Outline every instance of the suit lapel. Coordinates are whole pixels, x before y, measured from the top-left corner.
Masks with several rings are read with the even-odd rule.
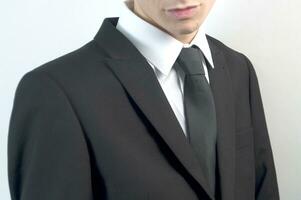
[[[133,60],[113,60],[107,61],[110,67],[123,85],[132,98],[147,118],[155,128],[165,143],[174,154],[187,171],[194,177],[203,188],[209,196],[211,195],[209,189],[208,184],[205,180],[202,173],[199,173],[201,169],[180,125],[177,120],[155,75],[151,67],[144,59],[137,59]]]
[[[208,196],[209,198],[214,199],[213,195],[209,190],[209,186],[202,174],[196,157],[182,130],[156,77],[153,70],[146,60],[127,38],[126,39],[115,27],[119,18],[105,18],[101,27],[94,39],[101,48],[104,54],[107,54],[106,63],[119,80],[134,101],[138,106],[166,144],[190,175],[195,179]],[[217,106],[218,124],[218,161],[220,165],[219,171],[222,184],[222,193],[227,196],[231,195],[229,192],[233,191],[233,175],[234,171],[233,142],[233,116],[232,118],[233,109],[232,102],[228,94],[231,92],[228,77],[224,69],[218,66],[223,66],[223,60],[221,54],[214,54],[213,59],[217,59],[214,64],[218,67],[209,72],[210,80]]]
[[[235,169],[235,114],[234,95],[232,89],[230,75],[227,67],[227,63],[223,53],[216,45],[210,37],[207,37],[211,51],[215,68],[214,69],[210,68],[208,73],[210,80],[210,84],[214,98],[215,102],[217,119],[217,129],[218,133],[217,140],[217,152],[218,168],[218,172],[220,187],[220,191],[221,199],[234,199]]]

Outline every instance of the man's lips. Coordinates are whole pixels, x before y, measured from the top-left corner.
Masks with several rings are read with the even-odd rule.
[[[197,13],[197,9],[198,5],[195,5],[191,6],[187,6],[183,8],[175,8],[169,9],[167,10],[167,14],[176,19],[184,19],[189,18],[193,16]]]
[[[180,8],[176,8],[166,9],[169,11],[175,11],[184,10],[198,6],[196,5],[191,5],[193,6],[188,6]]]

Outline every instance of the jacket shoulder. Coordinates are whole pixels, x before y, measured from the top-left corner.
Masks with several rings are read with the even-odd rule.
[[[100,48],[99,49],[97,45],[94,41],[90,41],[77,49],[63,55],[47,62],[31,70],[34,71],[41,71],[46,72],[52,74],[61,74],[68,73],[72,72],[73,74],[76,73],[80,73],[84,67],[85,67],[90,64],[97,62],[100,64],[103,62],[101,62],[104,58]]]
[[[255,70],[249,58],[243,53],[230,47],[219,40],[211,36],[207,35],[207,39],[209,43],[211,49],[211,51],[213,47],[217,53],[218,52],[222,54],[226,63],[225,64],[229,70],[232,76],[243,76],[240,78],[246,79],[248,78],[250,71],[255,71]]]
[[[214,47],[225,54],[225,56],[229,56],[228,57],[241,59],[243,57],[247,57],[243,53],[230,47],[221,41],[216,38],[213,37],[209,35],[207,35],[207,39],[210,44],[216,46]]]
[[[41,65],[25,73],[21,79],[24,77],[27,77],[27,79],[35,79],[28,82],[38,82],[34,80],[40,80],[42,79],[46,81],[52,80],[60,88],[71,98],[76,95],[78,96],[82,96],[87,93],[91,90],[96,88],[99,90],[106,88],[106,85],[114,80],[115,80],[112,73],[106,64],[106,56],[102,49],[98,47],[97,43],[92,40],[81,47],[73,51]]]

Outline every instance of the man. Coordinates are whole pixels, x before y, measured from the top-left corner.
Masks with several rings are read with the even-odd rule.
[[[279,196],[273,157],[266,124],[258,82],[253,66],[246,56],[231,49],[215,39],[205,34],[202,25],[215,0],[194,0],[188,1],[172,0],[135,0],[127,3],[120,17],[106,18],[94,39],[79,49],[32,70],[23,76],[16,90],[13,109],[10,122],[8,144],[8,163],[9,183],[12,200],[90,200],[94,199],[135,200],[214,200],[278,200]]]

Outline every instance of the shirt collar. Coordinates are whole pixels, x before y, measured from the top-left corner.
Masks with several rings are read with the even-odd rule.
[[[155,26],[147,22],[138,16],[130,9],[132,9],[131,5],[124,2],[118,22],[116,28],[128,38],[146,59],[150,62],[161,72],[165,75],[168,75],[182,48],[185,47],[189,47],[195,44],[201,49],[212,68],[214,67],[211,53],[204,29],[201,26],[193,39],[190,44],[184,44],[167,33],[161,30]]]

